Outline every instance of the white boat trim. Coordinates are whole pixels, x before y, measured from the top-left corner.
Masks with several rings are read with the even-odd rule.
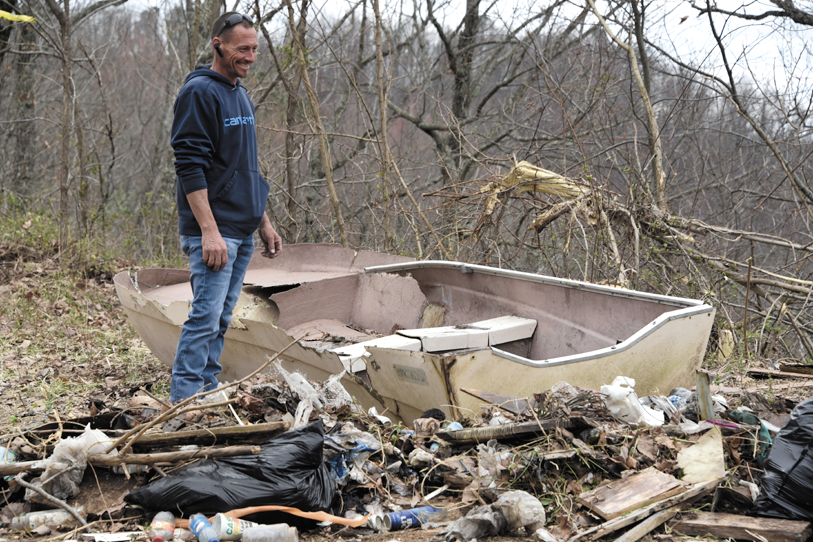
[[[492,347],[492,352],[497,356],[525,365],[533,367],[548,367],[569,364],[611,356],[631,348],[640,342],[670,321],[693,317],[713,312],[714,308],[709,305],[699,305],[665,313],[657,318],[650,324],[641,329],[624,341],[616,345],[593,351],[587,353],[544,360],[532,360]]]
[[[501,277],[505,277],[593,292],[619,297],[655,301],[659,303],[678,307],[695,306],[704,306],[703,301],[630,290],[567,279],[563,279],[524,272],[494,268],[486,266],[456,262],[433,260],[420,261],[383,265],[364,268],[365,274],[386,273],[395,273],[424,268],[445,269],[456,269],[463,273],[477,273]]]

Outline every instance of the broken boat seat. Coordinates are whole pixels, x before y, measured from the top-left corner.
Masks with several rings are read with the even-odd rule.
[[[370,355],[366,348],[369,347],[377,347],[413,351],[421,351],[421,341],[418,339],[406,337],[398,335],[389,335],[362,342],[333,349],[331,351],[337,353],[343,365],[348,372],[355,373],[361,371],[366,370],[366,364],[362,359]]]
[[[397,333],[403,336],[420,340],[424,351],[433,352],[486,347],[518,340],[530,338],[533,334],[537,325],[536,320],[514,316],[504,316],[464,325],[406,330],[399,330]]]
[[[405,330],[400,330],[395,334],[333,349],[331,351],[337,353],[345,368],[350,372],[355,373],[366,369],[364,358],[370,356],[367,347],[389,348],[398,350],[435,352],[471,348],[480,348],[530,338],[533,334],[537,325],[536,320],[511,316],[503,316],[496,318],[465,325]]]

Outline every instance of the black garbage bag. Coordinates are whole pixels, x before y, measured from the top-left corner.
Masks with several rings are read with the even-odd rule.
[[[171,510],[188,517],[192,513],[213,514],[251,506],[272,505],[294,507],[304,511],[328,511],[335,494],[335,483],[323,462],[322,453],[324,433],[321,421],[287,432],[272,439],[262,446],[259,454],[202,460],[134,491],[124,497],[127,502],[152,510]]]
[[[749,511],[749,515],[796,520],[813,521],[813,454],[813,397],[799,404],[793,409],[788,422],[781,430],[774,441],[765,465],[765,473],[762,478],[762,488],[759,496]]]

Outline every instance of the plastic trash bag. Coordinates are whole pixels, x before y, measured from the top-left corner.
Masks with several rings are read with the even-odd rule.
[[[625,422],[632,424],[644,424],[650,426],[660,426],[664,424],[664,416],[662,412],[653,409],[643,404],[634,391],[635,379],[620,376],[615,378],[612,384],[602,386],[600,392],[606,407],[613,416]]]
[[[775,438],[765,465],[765,473],[762,478],[762,489],[760,495],[749,512],[750,515],[805,521],[813,521],[813,447],[813,397],[797,405],[792,411],[788,422]]]
[[[325,438],[325,462],[333,479],[341,486],[346,485],[348,475],[355,469],[361,469],[370,455],[380,449],[381,445],[377,438],[369,433],[350,428],[342,428],[338,432],[335,427]]]
[[[323,511],[329,508],[335,494],[335,484],[322,460],[324,430],[320,421],[307,426],[287,432],[274,438],[263,445],[259,454],[202,460],[130,493],[125,497],[126,501],[153,510],[168,510],[179,511],[185,515],[198,512],[208,515],[251,506],[274,505],[294,507],[304,511]]]
[[[743,424],[756,425],[761,428],[757,431],[749,431],[748,433],[752,439],[747,442],[747,451],[756,459],[759,466],[763,467],[768,456],[770,448],[772,444],[772,439],[767,426],[758,417],[752,413],[739,410],[734,410],[729,413],[730,417],[735,421]]]
[[[43,473],[39,478],[32,481],[33,485],[41,488],[51,495],[59,499],[67,499],[78,494],[87,464],[87,456],[90,452],[94,454],[102,453],[112,442],[103,432],[91,429],[89,423],[81,436],[64,438],[57,443],[51,456],[41,463],[45,469]],[[53,504],[32,489],[26,489],[25,500],[45,504]],[[107,454],[114,457],[118,452],[114,450]]]

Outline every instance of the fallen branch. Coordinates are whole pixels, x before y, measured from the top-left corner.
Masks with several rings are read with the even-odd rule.
[[[263,370],[270,364],[291,347],[299,342],[306,335],[301,335],[286,346],[270,358],[253,372],[241,379],[222,387],[196,394],[176,404],[171,408],[151,421],[137,426],[129,431],[110,445],[104,453],[108,453],[114,450],[119,446],[126,442],[128,443],[119,451],[122,456],[127,453],[135,442],[148,430],[158,424],[170,419],[178,414],[192,410],[196,410],[218,406],[218,404],[202,405],[197,408],[183,409],[198,398],[207,396],[220,391],[235,387],[248,380]],[[229,404],[233,401],[229,401],[222,404]]]
[[[42,488],[29,483],[24,480],[25,473],[20,473],[15,478],[15,482],[21,486],[37,493],[49,502],[64,509],[72,516],[83,526],[87,528],[87,522],[76,510],[65,502],[51,495],[44,490]]]
[[[195,450],[156,453],[148,454],[129,454],[112,456],[105,454],[92,454],[87,457],[88,463],[94,466],[115,466],[126,464],[148,465],[156,463],[182,461],[199,458],[224,457],[258,454],[261,450],[261,446],[238,446],[219,448],[204,448]]]

